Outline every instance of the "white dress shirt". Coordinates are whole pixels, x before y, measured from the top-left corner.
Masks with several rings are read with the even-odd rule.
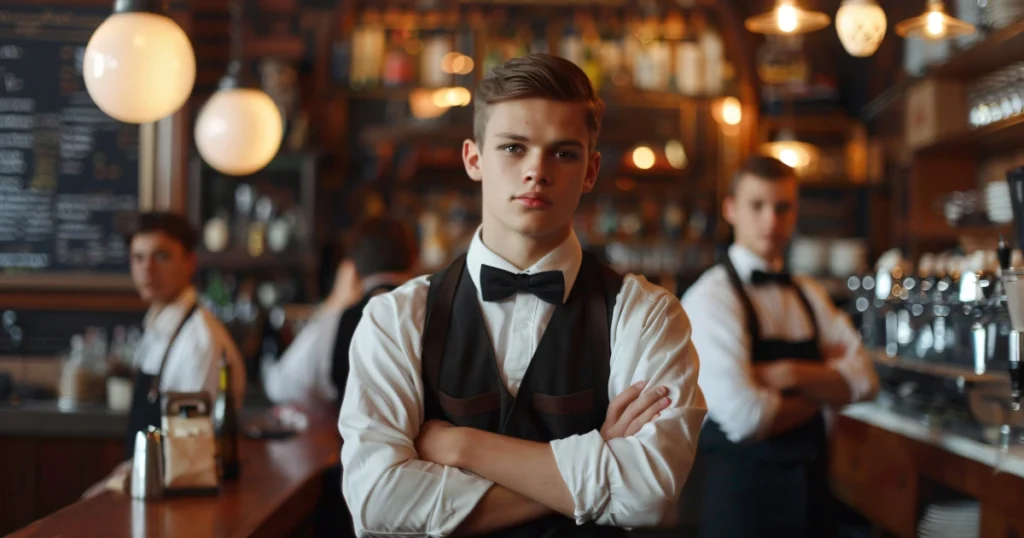
[[[684,294],[682,303],[692,322],[694,343],[702,360],[699,382],[708,406],[708,417],[716,421],[732,442],[764,438],[777,415],[781,399],[779,391],[761,386],[754,378],[751,363],[751,341],[741,300],[733,288],[724,266],[719,265],[707,271]],[[860,337],[847,315],[835,307],[825,289],[812,279],[798,276],[793,279],[810,302],[818,328],[821,351],[829,360],[827,365],[840,373],[849,385],[853,401],[873,397],[877,390],[878,380],[871,360],[863,348]],[[735,244],[729,248],[728,254],[753,305],[763,337],[795,341],[811,339],[813,327],[795,290],[789,287],[773,284],[755,287],[749,283],[753,270],[768,270],[767,262],[746,248]]]
[[[166,360],[159,387],[161,392],[208,392],[213,403],[218,393],[220,358],[225,354],[232,367],[233,389],[237,407],[241,407],[245,391],[245,370],[241,355],[227,330],[214,315],[200,306],[184,324],[174,341]],[[151,307],[147,312],[143,322],[145,331],[134,356],[135,365],[145,374],[155,375],[159,372],[161,361],[173,335],[185,315],[198,298],[194,288],[188,287],[174,302],[161,308]]]
[[[340,319],[345,310],[325,308],[313,316],[302,329],[282,355],[278,361],[265,360],[261,366],[264,389],[269,399],[278,404],[297,404],[316,409],[330,407],[332,413],[337,411],[338,392],[332,376],[334,354]],[[396,287],[409,280],[408,275],[395,273],[381,273],[365,278],[362,285],[365,294],[376,288],[387,285]]]
[[[339,421],[342,438],[343,491],[360,536],[447,536],[458,527],[493,483],[463,470],[418,460],[414,444],[424,417],[420,353],[429,277],[420,277],[392,292],[370,300],[354,336],[350,354],[351,370]],[[690,341],[690,324],[676,297],[638,276],[627,275],[617,296],[611,322],[611,352],[608,397],[613,398],[637,381],[669,389],[670,406],[632,437],[604,441],[598,430],[550,442],[558,468],[574,500],[576,521],[627,527],[654,525],[672,520],[675,504],[691,466],[706,407],[697,385],[698,357]],[[518,273],[519,269],[484,246],[478,229],[469,248],[466,263],[477,294],[502,377],[511,393],[515,394],[555,307],[530,294],[521,293],[497,302],[483,302],[479,292],[479,271],[482,264]],[[563,271],[567,297],[581,266],[582,250],[574,233],[562,244],[524,272]]]

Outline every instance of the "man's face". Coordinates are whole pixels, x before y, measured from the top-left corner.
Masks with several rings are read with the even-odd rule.
[[[590,134],[586,122],[587,106],[582,103],[570,103],[539,99],[521,99],[494,104],[489,107],[489,116],[480,145],[468,139],[464,144],[463,155],[467,173],[473,180],[482,182],[483,222],[485,228],[499,228],[503,231],[538,238],[562,232],[570,226],[581,195],[593,188],[600,165],[600,155],[589,151]]]
[[[133,238],[130,245],[131,259],[131,274],[137,290],[143,300],[151,304],[167,304],[174,301],[190,283],[196,267],[195,255],[186,251],[182,244],[163,232],[156,231],[137,234]]]
[[[798,186],[796,178],[768,180],[747,174],[739,180],[732,196],[728,197],[723,204],[723,216],[734,228],[736,243],[746,247],[763,258],[772,260],[781,256],[795,229],[798,194]]]

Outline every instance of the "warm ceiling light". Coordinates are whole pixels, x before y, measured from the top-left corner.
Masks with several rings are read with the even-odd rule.
[[[111,15],[97,28],[88,41],[83,58],[83,78],[89,96],[104,113],[121,122],[137,124],[150,123],[169,116],[181,108],[191,94],[195,81],[196,67],[194,50],[185,32],[172,20],[161,13],[158,2],[153,0],[117,0]]]
[[[799,177],[806,176],[816,165],[820,153],[816,146],[806,143],[797,141],[793,132],[787,128],[779,133],[774,141],[763,145],[761,150],[767,154],[778,159],[794,169]]]
[[[665,146],[665,153],[666,159],[673,168],[679,169],[683,169],[687,166],[688,160],[684,147],[680,141],[676,140],[669,140]]]
[[[728,96],[716,100],[713,104],[712,113],[714,118],[718,123],[730,126],[735,126],[740,124],[742,120],[742,105],[736,97]]]
[[[632,159],[635,166],[640,169],[647,170],[653,167],[656,159],[654,151],[650,147],[644,146],[638,146],[632,153]]]
[[[465,87],[447,87],[434,90],[433,95],[433,101],[436,106],[441,107],[462,107],[467,106],[471,103],[472,96],[471,92]]]
[[[418,119],[429,119],[436,118],[444,114],[450,108],[444,104],[439,105],[435,102],[434,97],[435,92],[429,89],[419,88],[411,92],[409,98],[409,104],[410,110],[413,116]]]
[[[195,139],[198,150],[203,159],[215,169],[227,175],[239,176],[252,174],[264,168],[278,152],[283,136],[283,123],[280,110],[268,94],[259,89],[238,87],[218,90],[205,104],[196,120]]]
[[[900,22],[895,27],[896,33],[903,37],[930,40],[940,40],[970,35],[975,32],[975,27],[971,24],[946,14],[942,0],[929,0],[927,9],[923,14]]]
[[[745,22],[746,29],[754,33],[784,35],[794,35],[819,30],[826,27],[830,22],[830,17],[824,13],[805,10],[796,5],[795,0],[776,0],[775,8],[770,12],[748,18]]]
[[[887,19],[884,10],[873,0],[843,0],[836,15],[836,30],[843,47],[853,57],[868,57],[876,52],[886,33]]]
[[[222,80],[219,88],[202,107],[195,122],[194,135],[197,148],[204,161],[223,174],[239,176],[252,174],[264,168],[276,156],[281,144],[284,130],[282,113],[271,97],[264,91],[256,86],[245,73],[242,43],[243,23],[242,0],[235,0],[230,4],[231,16],[231,59],[227,74]]]

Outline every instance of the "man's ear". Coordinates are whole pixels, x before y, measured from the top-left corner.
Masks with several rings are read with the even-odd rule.
[[[731,225],[735,225],[736,199],[731,196],[727,196],[723,201],[722,212],[724,220]]]
[[[463,144],[462,156],[467,174],[474,181],[482,181],[482,173],[480,165],[480,149],[474,140],[466,139]]]
[[[588,193],[594,188],[599,174],[601,162],[601,153],[596,151],[590,156],[588,163],[586,175],[583,185],[583,192]]]

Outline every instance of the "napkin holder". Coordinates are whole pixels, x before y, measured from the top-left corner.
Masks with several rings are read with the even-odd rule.
[[[217,494],[219,483],[216,461],[216,444],[212,416],[212,407],[209,395],[204,392],[166,392],[162,423],[165,461],[164,468],[164,496],[195,495]]]

